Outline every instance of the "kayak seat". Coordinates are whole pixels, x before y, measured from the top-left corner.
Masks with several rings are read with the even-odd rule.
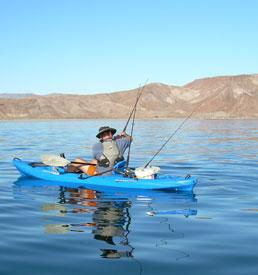
[[[113,168],[122,172],[124,172],[125,164],[126,166],[126,161],[124,160],[122,161],[121,161],[116,164],[115,164]],[[113,174],[120,174],[118,172],[112,171]]]

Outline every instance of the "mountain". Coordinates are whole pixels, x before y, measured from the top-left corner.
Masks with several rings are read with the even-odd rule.
[[[181,118],[186,117],[195,110],[193,117],[212,119],[237,118],[258,118],[258,74],[250,74],[252,75],[222,76],[199,79],[192,82],[184,86],[173,86],[160,83],[153,83],[146,85],[137,106],[137,118]],[[65,119],[128,118],[136,100],[138,89],[124,91],[92,95],[52,94],[45,96],[39,96],[33,95],[23,98],[0,98],[0,119],[10,120],[15,119]]]
[[[11,93],[0,93],[0,98],[22,98],[30,96],[34,95],[31,93],[18,94],[12,93]]]

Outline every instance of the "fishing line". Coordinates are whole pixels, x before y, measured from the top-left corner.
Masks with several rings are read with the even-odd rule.
[[[178,131],[186,122],[200,106],[210,97],[208,97],[205,99],[199,104],[197,106],[185,119],[179,126],[172,134],[167,140],[161,147],[153,156],[149,161],[144,167],[145,169],[153,160],[160,152],[172,138]]]

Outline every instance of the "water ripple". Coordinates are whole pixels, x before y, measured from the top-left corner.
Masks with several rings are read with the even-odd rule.
[[[72,274],[86,274],[83,266],[87,266],[87,273],[102,274],[112,274],[123,270],[123,274],[157,274],[157,270],[162,274],[187,274],[202,274],[208,271],[210,275],[248,274],[252,275],[257,273],[257,265],[258,250],[256,245],[257,203],[258,199],[257,178],[258,124],[256,120],[192,120],[186,124],[153,161],[153,165],[160,166],[162,172],[178,175],[191,174],[199,179],[193,193],[155,192],[107,192],[63,186],[47,185],[36,180],[21,180],[18,173],[11,163],[14,156],[26,160],[39,161],[42,153],[56,154],[65,153],[69,160],[79,156],[91,160],[91,146],[96,140],[95,136],[100,125],[109,125],[121,130],[126,122],[118,120],[14,122],[0,122],[0,150],[1,246],[5,249],[0,261],[0,274]],[[168,137],[180,124],[183,120],[141,120],[136,122],[130,161],[132,167],[143,166],[162,145]]]

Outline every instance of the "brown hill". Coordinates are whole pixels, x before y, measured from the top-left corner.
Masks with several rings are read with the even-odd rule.
[[[137,118],[172,118],[185,117],[199,105],[193,117],[206,118],[258,118],[258,74],[251,75],[225,76],[207,78],[196,80],[182,87],[176,86],[171,86],[159,83],[154,83],[146,85],[142,96],[137,107]],[[131,111],[136,99],[138,89],[111,93],[92,95],[69,95],[55,94],[44,96],[39,96],[33,95],[28,97],[11,99],[5,98],[0,98],[0,119],[73,119],[77,118],[82,119],[107,118],[127,118]]]

